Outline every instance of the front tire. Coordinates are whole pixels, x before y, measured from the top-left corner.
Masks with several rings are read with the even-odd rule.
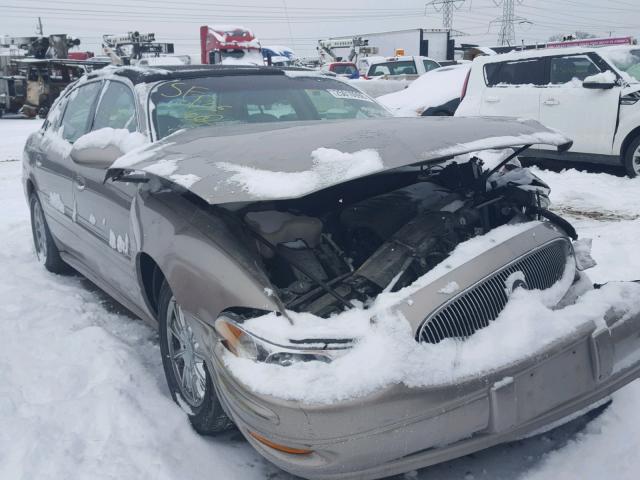
[[[205,435],[213,435],[227,430],[234,425],[224,411],[218,399],[207,367],[190,324],[191,321],[177,302],[167,282],[164,281],[160,291],[158,306],[158,318],[162,359],[167,384],[173,399],[187,414],[194,429],[199,433]]]
[[[30,211],[31,217],[31,225],[36,255],[38,259],[48,271],[58,274],[67,273],[69,269],[60,256],[59,251],[53,239],[48,226],[46,220],[42,206],[36,194],[32,193],[29,198]]]
[[[631,142],[624,156],[623,161],[626,172],[629,177],[633,178],[640,175],[640,135]]]

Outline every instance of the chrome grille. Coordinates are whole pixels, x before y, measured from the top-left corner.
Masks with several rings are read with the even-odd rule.
[[[446,338],[464,338],[489,325],[491,321],[496,319],[509,300],[505,282],[514,273],[523,272],[528,289],[547,289],[560,280],[564,273],[570,248],[568,241],[564,239],[558,239],[531,252],[486,278],[460,294],[439,308],[424,321],[419,330],[417,338],[420,342],[437,343]]]

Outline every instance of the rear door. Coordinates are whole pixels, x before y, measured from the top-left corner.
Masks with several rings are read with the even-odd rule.
[[[610,154],[616,125],[621,87],[617,86],[611,89],[584,89],[581,82],[587,77],[599,73],[606,68],[606,64],[596,63],[599,57],[593,57],[587,54],[552,57],[548,58],[549,66],[549,83],[541,90],[540,121],[546,126],[559,130],[574,141],[571,151],[598,154]]]
[[[534,58],[511,61],[484,64],[484,77],[486,85],[481,99],[480,114],[488,116],[507,116],[539,120],[540,88],[545,82],[545,63],[543,59]]]
[[[118,182],[104,181],[106,168],[84,165],[74,164],[77,206],[76,223],[83,232],[83,258],[88,267],[101,278],[107,281],[123,295],[131,300],[136,301],[137,287],[134,260],[134,244],[130,216],[133,198],[136,192],[136,185]],[[135,97],[129,86],[122,82],[110,80],[106,83],[95,112],[95,118],[92,125],[92,131],[109,127],[115,129],[125,129],[131,132],[137,131],[138,125]]]

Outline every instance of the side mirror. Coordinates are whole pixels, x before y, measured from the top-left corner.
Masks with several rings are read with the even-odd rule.
[[[83,146],[81,142],[79,146],[77,141],[72,148],[70,155],[73,161],[78,164],[96,168],[106,168],[112,165],[123,153],[118,146],[112,144],[108,144],[103,147],[93,146]]]
[[[592,89],[611,89],[617,85],[617,79],[614,73],[610,71],[606,71],[601,73],[584,78],[583,85],[582,83],[583,88]]]

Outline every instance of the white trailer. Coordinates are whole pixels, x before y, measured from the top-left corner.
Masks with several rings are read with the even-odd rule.
[[[319,41],[330,43],[332,50],[344,58],[348,57],[353,45],[353,38],[361,39],[356,50],[358,57],[370,55],[389,57],[397,55],[399,50],[404,51],[401,55],[414,56],[426,56],[440,62],[454,60],[454,41],[450,36],[450,31],[443,29],[427,29],[418,28],[413,29],[335,37]]]

